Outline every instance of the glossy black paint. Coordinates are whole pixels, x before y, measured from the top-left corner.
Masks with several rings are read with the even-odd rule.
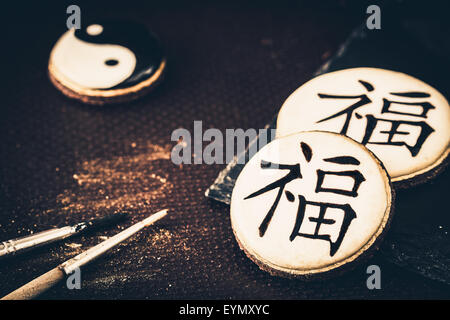
[[[135,69],[131,75],[126,80],[115,86],[104,90],[125,88],[133,86],[151,77],[158,69],[163,59],[163,51],[159,39],[143,25],[135,22],[127,21],[104,21],[100,20],[84,24],[84,27],[75,31],[75,36],[82,41],[98,44],[109,44],[120,45],[129,49],[136,55],[136,64]],[[98,24],[103,27],[103,31],[97,35],[91,35],[86,32],[87,28],[93,24]],[[109,66],[113,67],[121,62],[112,59],[104,62]]]

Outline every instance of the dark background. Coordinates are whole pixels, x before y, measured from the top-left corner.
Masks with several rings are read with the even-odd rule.
[[[170,215],[153,227],[141,232],[94,263],[82,269],[82,290],[70,290],[62,283],[40,297],[46,299],[241,299],[450,298],[449,286],[429,279],[391,263],[379,254],[353,271],[338,278],[324,281],[308,282],[278,278],[261,271],[239,250],[231,230],[228,207],[204,197],[204,192],[225,165],[192,165],[176,166],[167,158],[174,143],[170,141],[171,132],[180,126],[192,130],[194,120],[202,120],[204,128],[261,128],[270,121],[288,95],[313,75],[336,51],[352,30],[365,20],[368,1],[342,1],[236,2],[154,2],[150,3],[109,1],[105,2],[47,2],[20,4],[3,8],[2,29],[4,40],[1,55],[3,79],[1,83],[0,120],[0,239],[5,240],[30,233],[120,211],[130,212],[131,219],[121,224],[122,229],[162,208],[169,208]],[[114,106],[92,107],[67,99],[52,86],[47,77],[48,57],[53,44],[65,30],[66,8],[70,3],[81,6],[82,22],[97,17],[116,17],[140,21],[160,36],[168,59],[168,70],[165,81],[154,92],[135,102]],[[115,235],[117,228],[88,234],[46,247],[12,259],[0,261],[0,297],[103,240],[99,237]],[[425,186],[415,190],[423,196],[421,209],[444,211],[445,197],[435,198]],[[366,267],[371,264],[380,265],[382,272],[382,289],[370,291],[366,286]],[[416,11],[431,23],[446,12],[427,1],[427,9]],[[448,191],[448,171],[432,182]],[[413,216],[411,221],[420,224],[422,216]]]

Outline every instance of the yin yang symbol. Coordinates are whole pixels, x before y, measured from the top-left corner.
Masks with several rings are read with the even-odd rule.
[[[72,29],[64,33],[54,46],[50,58],[50,62],[57,74],[60,81],[78,88],[97,90],[121,89],[131,87],[151,77],[159,68],[163,59],[162,50],[157,38],[142,25],[130,22],[107,21],[88,24],[84,28],[76,30]]]

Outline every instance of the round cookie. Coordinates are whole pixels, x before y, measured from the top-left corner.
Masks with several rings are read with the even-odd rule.
[[[344,134],[365,145],[383,162],[396,187],[405,187],[426,181],[444,168],[449,154],[450,132],[450,107],[444,96],[431,86],[407,74],[377,68],[352,68],[324,74],[309,81],[292,93],[284,103],[278,115],[276,136],[280,137],[301,131],[320,130]]]
[[[148,92],[161,80],[166,64],[162,49],[159,40],[142,25],[130,22],[106,21],[88,25],[80,30],[71,29],[64,33],[54,46],[51,52],[48,67],[50,79],[54,85],[68,97],[77,99],[89,104],[99,105],[129,101],[137,98]]]
[[[387,229],[393,212],[393,193],[388,174],[378,159],[364,146],[345,136],[328,132],[311,131],[298,133],[274,140],[264,147],[245,165],[236,182],[232,195],[230,213],[233,232],[242,250],[262,269],[276,275],[308,279],[318,277],[322,278],[348,269],[363,258],[369,256],[373,249],[378,247],[378,243]]]

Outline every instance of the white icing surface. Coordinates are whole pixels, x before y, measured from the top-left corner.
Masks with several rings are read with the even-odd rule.
[[[86,31],[89,35],[94,36],[101,34],[103,31],[103,26],[102,26],[98,24],[91,24],[93,25],[89,25],[86,29]]]
[[[247,163],[236,181],[231,200],[231,216],[232,226],[239,241],[249,253],[273,268],[285,270],[313,270],[329,266],[357,254],[359,250],[371,241],[387,220],[386,213],[391,201],[391,192],[386,173],[368,151],[359,144],[343,136],[325,132],[304,132],[277,139],[264,147]],[[299,205],[299,194],[307,201],[344,205],[349,204],[356,213],[356,217],[352,220],[340,246],[335,254],[331,257],[329,241],[298,236],[291,242],[290,237],[296,222]],[[284,191],[289,191],[294,195],[295,201],[291,203],[284,192],[265,233],[261,238],[259,233],[260,225],[276,198],[279,188],[273,189],[252,198],[244,198],[281,178],[287,174],[290,170],[272,169],[262,169],[260,165],[262,160],[283,164],[300,164],[302,178],[293,180],[286,185]],[[358,170],[365,178],[357,190],[357,197],[327,192],[315,192],[318,181],[317,169],[334,172]],[[322,224],[319,229],[319,234],[328,234],[333,242],[338,238],[344,217],[344,211],[339,208],[328,208],[324,218],[336,220],[334,224]],[[319,215],[319,206],[308,204],[305,208],[305,213],[300,229],[301,233],[314,234],[317,223],[308,219]],[[360,165],[331,163],[322,160],[338,156],[351,156],[360,161]],[[353,183],[349,184],[349,177],[343,177],[344,184],[340,185],[336,177],[329,175],[331,183],[322,186],[352,190]],[[300,142],[308,143],[313,153],[311,161],[307,162],[300,148]]]
[[[387,70],[371,68],[356,68],[343,70],[322,75],[309,81],[296,90],[284,103],[278,115],[277,126],[277,138],[300,131],[319,130],[340,133],[346,118],[345,114],[320,123],[316,123],[341,111],[357,102],[359,98],[347,99],[340,99],[320,98],[317,94],[342,95],[351,95],[355,96],[366,94],[372,102],[356,109],[349,125],[347,135],[359,142],[363,142],[367,121],[366,115],[370,114],[377,118],[383,119],[420,122],[425,121],[434,131],[426,139],[417,155],[413,156],[406,146],[379,145],[369,143],[365,145],[377,155],[386,167],[393,181],[400,180],[405,176],[416,173],[433,165],[446,151],[450,142],[450,108],[446,99],[436,89],[413,77],[402,73]],[[388,112],[381,113],[384,98],[393,101],[398,101],[410,103],[423,102],[430,102],[435,108],[428,111],[426,118],[409,115],[401,115]],[[394,135],[392,141],[403,142],[414,146],[421,132],[420,126],[406,124],[401,124],[397,130],[409,133],[405,135]],[[378,121],[371,137],[370,142],[387,141],[387,134],[381,132],[391,130],[391,122]],[[389,111],[417,114],[421,114],[423,110],[420,106],[391,103]],[[424,92],[428,93],[432,96],[425,98],[417,98],[394,96],[391,92],[409,92],[407,91]],[[373,92],[368,92],[358,80],[366,81],[374,87]],[[362,118],[357,120],[355,113],[359,114]]]
[[[125,47],[117,45],[91,43],[80,40],[74,36],[74,29],[70,29],[58,40],[51,53],[51,62],[58,71],[68,81],[80,87],[88,89],[105,89],[113,87],[119,84],[128,78],[133,72],[136,65],[136,58],[133,52]],[[118,64],[111,66],[105,64],[106,60],[118,60]],[[93,32],[97,31],[98,28],[94,28]]]

